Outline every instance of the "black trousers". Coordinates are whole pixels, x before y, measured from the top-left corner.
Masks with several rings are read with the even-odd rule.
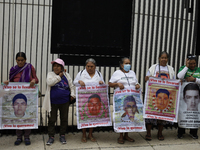
[[[178,134],[181,134],[179,135],[185,134],[185,128],[182,128],[178,127]],[[190,129],[190,134],[195,135],[197,135],[198,129]]]
[[[29,136],[31,133],[31,129],[25,129],[23,130],[16,130],[17,139],[18,138],[20,138],[21,139],[24,134],[24,138],[29,138]]]
[[[60,113],[60,135],[65,135],[66,129],[67,129],[68,121],[68,114],[69,106],[69,102],[62,104],[51,104],[51,110],[49,119],[48,124],[48,134],[51,138],[52,137],[55,135],[55,124],[57,120],[57,114],[59,109]]]

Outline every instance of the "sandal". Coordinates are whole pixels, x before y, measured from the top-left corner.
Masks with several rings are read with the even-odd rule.
[[[120,144],[124,144],[124,140],[119,138],[118,138],[117,142]]]
[[[164,136],[162,135],[158,136],[160,135],[157,135],[158,140],[163,141],[164,140]]]
[[[150,135],[146,135],[145,138],[145,140],[149,141],[153,140],[152,139]]]
[[[128,141],[131,142],[135,142],[135,140],[129,137],[125,137],[124,135],[123,139]]]
[[[96,140],[93,136],[89,137],[88,135],[88,140],[89,138],[92,142],[96,142]]]
[[[86,143],[87,141],[86,137],[82,137],[81,142]]]

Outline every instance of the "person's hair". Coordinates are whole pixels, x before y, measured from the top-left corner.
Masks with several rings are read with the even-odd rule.
[[[199,91],[199,95],[200,95],[200,91],[199,86],[195,83],[190,83],[186,85],[183,90],[183,96],[185,99],[185,94],[187,90],[198,90]]]
[[[123,108],[125,111],[126,107],[126,106],[128,102],[134,102],[136,106],[136,112],[140,113],[138,112],[140,111],[138,111],[135,98],[132,96],[128,96],[124,99]]]
[[[167,58],[169,58],[169,54],[165,51],[162,51],[161,53],[160,51],[159,58],[164,54],[168,55],[167,56]]]
[[[169,94],[170,94],[168,90],[164,89],[158,89],[156,93],[156,97],[157,97],[159,93],[164,93],[168,95],[168,99],[169,98]]]
[[[26,54],[23,52],[18,52],[16,55],[16,59],[19,57],[23,57],[26,61]]]
[[[90,102],[90,99],[94,98],[98,98],[100,101],[101,103],[101,99],[99,95],[97,94],[93,94],[88,98],[88,102]]]
[[[196,56],[191,54],[187,54],[187,59],[198,61],[196,59]]]
[[[25,100],[25,101],[27,105],[27,98],[24,94],[20,93],[16,95],[15,95],[12,100],[12,104],[14,105],[14,103],[17,99],[21,99]]]
[[[125,59],[127,59],[131,60],[127,57],[122,57],[119,62],[119,64],[120,70],[124,69],[120,66],[123,65]]]
[[[64,67],[62,65],[55,62],[54,62],[52,66],[54,67],[55,64],[59,64],[57,65],[61,66],[61,70],[64,71]],[[52,67],[52,69],[53,69],[53,68]]]
[[[96,61],[92,58],[90,58],[86,60],[85,64],[86,66],[88,62],[92,62],[96,67]]]

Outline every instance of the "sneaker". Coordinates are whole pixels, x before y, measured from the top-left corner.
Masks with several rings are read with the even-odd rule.
[[[63,135],[60,136],[60,141],[62,144],[66,144],[65,136]]]
[[[53,144],[54,140],[54,138],[53,137],[49,137],[48,141],[47,141],[46,145],[50,145]]]
[[[181,138],[182,140],[183,136],[182,134],[178,134],[177,136],[180,140]]]
[[[25,141],[25,145],[30,145],[31,143],[29,138],[25,138],[24,143]]]
[[[193,134],[190,134],[190,136],[194,139],[198,139],[198,136]]]
[[[17,138],[17,139],[14,144],[15,145],[20,145],[22,141],[22,139],[21,138]]]

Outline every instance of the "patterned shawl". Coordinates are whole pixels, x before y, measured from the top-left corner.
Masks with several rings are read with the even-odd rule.
[[[22,67],[20,67],[17,65],[15,66],[10,69],[9,80],[11,81],[14,77],[14,76],[23,71],[23,72],[19,81],[20,82],[30,82],[31,71],[32,65],[29,63],[24,63],[26,64]]]

